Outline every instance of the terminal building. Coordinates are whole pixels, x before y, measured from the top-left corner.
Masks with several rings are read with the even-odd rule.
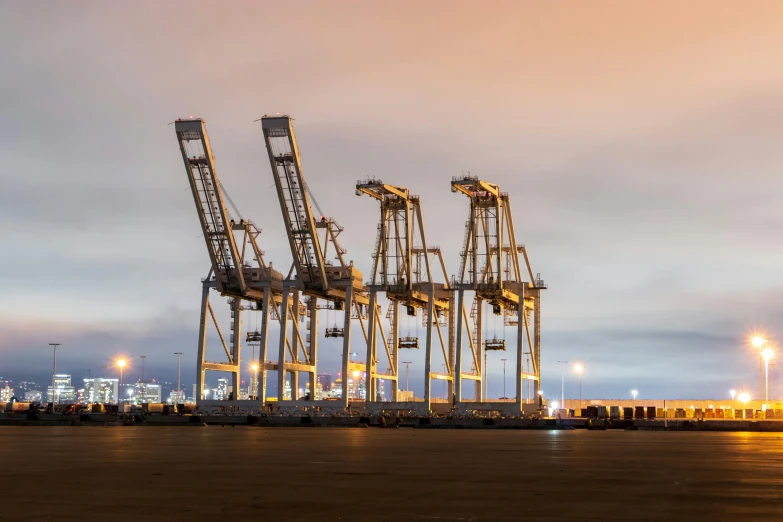
[[[47,387],[47,400],[56,404],[68,404],[76,402],[77,397],[75,388],[71,384],[71,375],[67,374],[56,374],[54,379],[55,389],[55,394],[51,385]]]

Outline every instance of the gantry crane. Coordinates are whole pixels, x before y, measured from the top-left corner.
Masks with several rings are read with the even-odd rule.
[[[517,357],[515,376],[517,408],[521,411],[523,398],[522,380],[534,381],[534,396],[538,396],[540,375],[540,294],[547,287],[539,277],[534,277],[524,246],[517,245],[509,196],[500,190],[498,185],[471,176],[453,177],[450,190],[465,194],[470,200],[470,215],[467,222],[459,272],[456,285],[457,301],[455,381],[455,401],[462,403],[462,378],[476,380],[476,398],[479,403],[485,400],[480,382],[486,379],[486,370],[482,364],[482,350],[506,350],[505,338],[483,339],[483,301],[491,304],[494,315],[504,315],[504,325],[517,325],[516,345]],[[463,336],[465,328],[471,351],[473,372],[463,373]],[[466,291],[473,292],[474,298],[471,313],[474,331],[471,335],[464,301]],[[530,281],[523,281],[518,253],[523,254]],[[523,363],[527,353],[533,369],[526,369]],[[533,334],[531,337],[530,312],[534,314]],[[531,352],[525,352],[525,339]]]
[[[381,214],[373,259],[373,269],[370,286],[368,347],[367,352],[367,402],[373,402],[377,379],[397,380],[399,372],[399,349],[418,348],[418,338],[410,337],[399,338],[399,306],[404,305],[409,316],[418,316],[418,309],[423,309],[426,334],[424,409],[430,411],[431,379],[446,379],[449,384],[449,397],[453,395],[454,345],[453,294],[450,289],[444,261],[439,247],[427,246],[419,196],[411,195],[408,188],[386,184],[381,180],[372,179],[356,183],[356,195],[366,194],[379,201]],[[389,318],[391,322],[391,335],[388,342],[383,332],[377,299],[379,291],[390,300]],[[436,328],[443,353],[446,372],[432,372],[433,324]],[[376,324],[381,334],[390,370],[385,374],[377,372],[377,335]],[[443,283],[436,283],[430,258],[438,258],[443,277]],[[448,330],[445,340],[441,326],[444,316]],[[396,402],[397,386],[396,381],[392,393],[392,400]],[[417,232],[421,246],[416,246],[415,237]]]
[[[351,319],[358,318],[366,337],[363,320],[368,302],[367,290],[363,285],[361,272],[344,259],[345,250],[339,245],[337,238],[343,229],[333,219],[320,212],[316,217],[311,206],[311,196],[303,175],[300,157],[291,116],[265,116],[261,119],[264,138],[294,262],[297,277],[284,280],[282,296],[283,308],[288,309],[289,294],[293,293],[294,311],[299,309],[300,294],[306,295],[307,313],[307,335],[303,337],[297,323],[301,316],[293,313],[293,336],[297,349],[288,351],[292,361],[287,361],[286,352],[289,313],[281,316],[281,333],[277,366],[281,399],[287,373],[290,373],[292,394],[298,389],[298,372],[309,372],[309,387],[314,396],[316,388],[317,336],[318,299],[324,300],[337,310],[344,310],[343,327],[326,329],[329,337],[343,337],[342,384],[342,404],[347,407],[349,402],[349,375],[366,370],[370,372],[367,366],[350,361]],[[334,265],[328,258],[330,245],[338,263]],[[300,346],[303,357],[299,357]]]
[[[197,382],[196,399],[202,400],[206,370],[231,372],[234,398],[238,398],[241,367],[241,340],[243,301],[251,301],[262,314],[261,331],[257,337],[263,362],[266,353],[270,310],[276,314],[283,286],[283,275],[264,261],[257,239],[261,232],[251,221],[231,219],[225,203],[228,196],[224,192],[216,171],[213,155],[204,120],[198,118],[175,121],[176,133],[211,262],[211,269],[202,283],[202,296],[198,345]],[[223,296],[228,297],[231,308],[231,334],[227,345],[209,299],[210,291],[213,287]],[[210,315],[229,361],[224,363],[205,360],[208,319],[206,314]],[[263,386],[259,398],[266,400]]]

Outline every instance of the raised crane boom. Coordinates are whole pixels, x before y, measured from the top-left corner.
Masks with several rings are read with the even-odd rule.
[[[303,178],[299,153],[291,118],[287,116],[262,118],[262,126],[277,191],[283,213],[288,236],[301,288],[326,293],[329,289],[322,246],[317,236],[316,223],[312,210],[306,185]],[[325,216],[319,216],[319,221],[325,221]]]
[[[220,294],[244,297],[247,292],[247,286],[242,270],[242,263],[239,250],[233,232],[233,224],[230,220],[222,190],[216,171],[212,152],[204,121],[200,119],[176,120],[175,128],[193,196],[198,212],[203,234],[207,247]]]

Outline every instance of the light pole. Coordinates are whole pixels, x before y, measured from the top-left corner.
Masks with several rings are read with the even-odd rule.
[[[141,385],[141,403],[143,404],[145,403],[146,391],[146,387],[144,383],[144,371],[145,367],[146,355],[139,356],[142,360],[142,364]]]
[[[53,347],[53,366],[52,389],[52,413],[56,412],[55,411],[56,397],[56,348],[62,343],[49,343],[49,345]]]
[[[582,407],[582,379],[584,368],[581,364],[576,364],[573,369],[579,376],[579,399],[580,411]]]
[[[503,397],[504,401],[507,397],[506,396],[506,364],[507,358],[502,358],[504,359],[501,359],[503,363]]]
[[[764,360],[765,366],[765,402],[769,403],[769,361],[773,355],[773,351],[768,348],[762,351],[762,356]]]
[[[769,341],[759,336],[754,336],[751,341],[753,346],[760,350],[759,359],[759,397],[762,402],[764,398],[763,379],[763,356],[761,352],[762,348]]]
[[[180,402],[181,385],[180,376],[180,357],[185,353],[181,352],[175,352],[175,355],[177,355],[178,365],[178,369],[177,373],[178,377],[177,392],[176,398],[177,396],[177,404],[181,403]]]
[[[259,367],[258,363],[253,363],[251,367],[254,373],[255,382],[251,384],[251,390],[256,401],[258,398],[258,389],[257,391],[258,383],[258,371]]]
[[[736,390],[733,389],[729,391],[732,401],[736,400],[735,399],[736,394]]]
[[[125,359],[120,359],[116,362],[119,367],[120,371],[120,379],[118,397],[118,404],[122,404],[123,398],[122,399],[123,391],[122,393],[123,377],[123,369],[126,363]]]
[[[408,383],[409,383],[408,379],[409,375],[409,365],[413,363],[411,362],[404,362],[402,363],[406,365],[405,377],[406,375],[406,382],[405,380],[406,385],[405,388],[406,392],[409,391]]]
[[[568,364],[568,361],[559,361],[557,362],[561,364],[561,401],[560,408],[565,408],[564,391],[564,381],[565,369],[565,365]]]
[[[637,397],[638,391],[634,389],[634,390],[631,391],[632,396],[634,401],[635,401],[636,397]]]

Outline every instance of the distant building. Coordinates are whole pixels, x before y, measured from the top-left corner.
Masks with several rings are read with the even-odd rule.
[[[177,390],[171,390],[168,398],[166,402],[172,404],[185,403],[186,399],[184,391],[179,392],[179,397],[177,397]]]
[[[218,387],[213,395],[213,400],[225,400],[229,398],[229,388],[227,379],[221,377],[218,381]]]
[[[43,398],[43,393],[40,391],[25,391],[24,394],[24,402],[41,402]]]
[[[157,383],[138,382],[134,384],[134,403],[162,403],[162,394],[161,385]]]
[[[47,387],[47,397],[49,402],[53,402],[57,404],[67,404],[76,402],[76,390],[71,384],[71,375],[67,374],[55,374],[55,385],[56,389],[54,394],[53,391],[52,386]]]
[[[0,402],[10,402],[12,397],[14,396],[14,389],[9,386],[7,381],[1,389],[0,387]]]
[[[103,403],[105,404],[117,402],[119,382],[117,378],[83,378],[84,386],[84,394],[80,401],[86,403]]]
[[[331,389],[332,381],[332,377],[330,373],[323,372],[317,374],[316,381],[322,388],[323,392],[328,393]]]
[[[414,393],[411,389],[411,391],[402,390],[398,390],[397,393],[397,400],[401,402],[408,402],[413,401],[414,397]]]

